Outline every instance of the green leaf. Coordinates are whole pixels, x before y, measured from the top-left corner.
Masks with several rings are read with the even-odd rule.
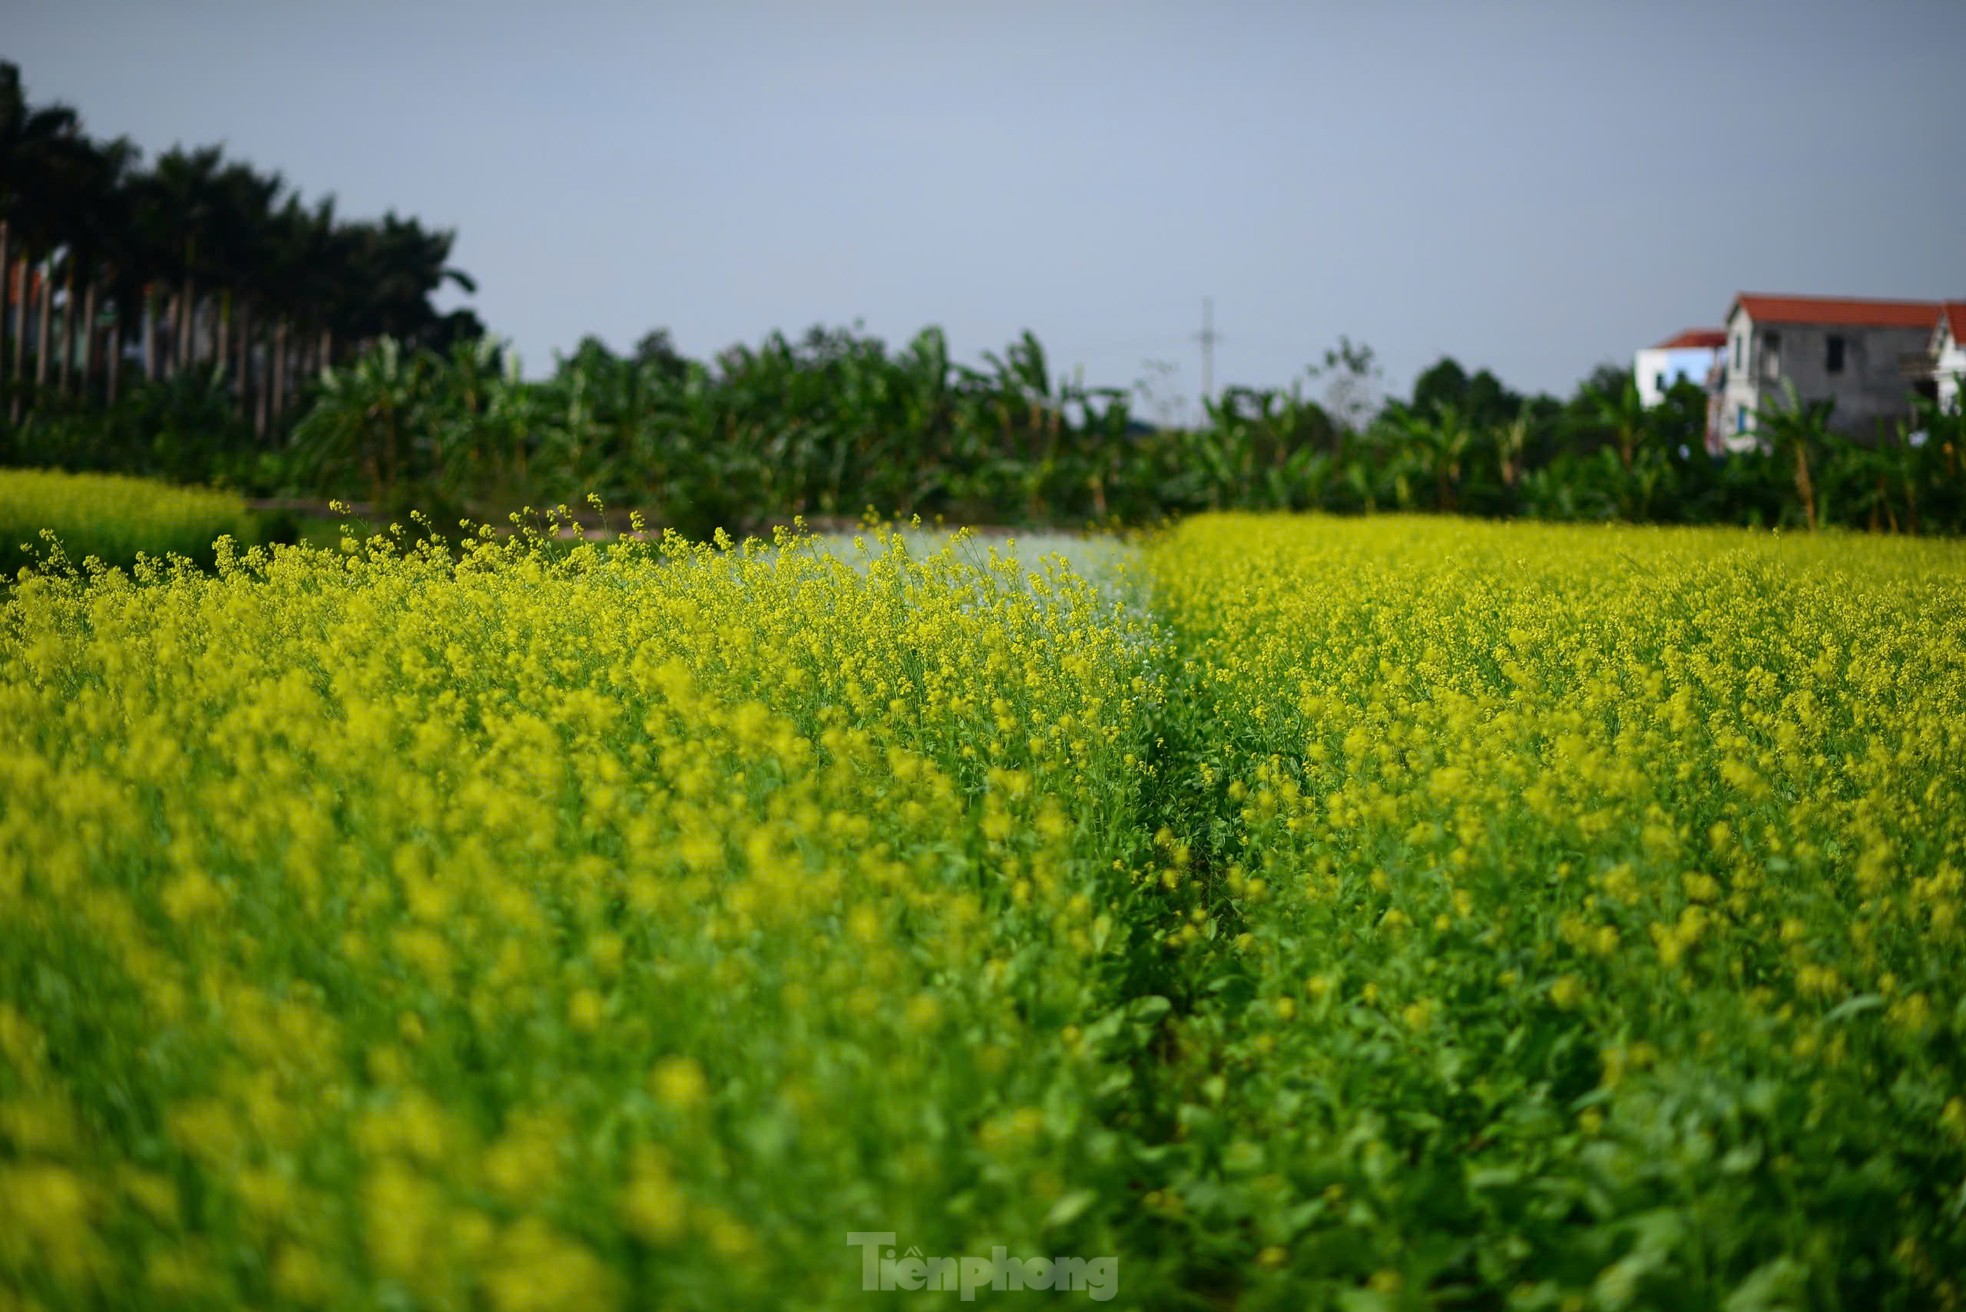
[[[1045,1229],[1052,1229],[1068,1225],[1082,1215],[1098,1198],[1093,1190],[1078,1190],[1067,1194],[1056,1201],[1047,1213],[1042,1224]]]
[[[1755,1269],[1730,1293],[1722,1305],[1723,1312],[1778,1312],[1803,1306],[1808,1269],[1802,1264],[1784,1255]]]
[[[1884,1006],[1884,999],[1879,994],[1869,993],[1851,997],[1830,1011],[1825,1017],[1825,1023],[1833,1023],[1845,1020],[1858,1014]]]

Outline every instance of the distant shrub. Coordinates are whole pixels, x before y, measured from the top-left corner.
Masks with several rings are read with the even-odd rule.
[[[200,488],[186,488],[130,477],[37,470],[0,470],[0,575],[11,580],[24,565],[43,563],[49,551],[41,530],[52,530],[68,559],[78,565],[93,555],[112,565],[131,565],[140,553],[158,556],[174,553],[202,561],[212,559],[214,539],[227,534],[244,545],[258,540],[258,522],[239,496]]]
[[[129,387],[115,404],[106,407],[78,399],[43,399],[16,428],[0,428],[0,466],[124,474],[161,479],[175,484],[235,487],[270,494],[284,489],[282,453],[260,442],[222,379],[199,372]]]

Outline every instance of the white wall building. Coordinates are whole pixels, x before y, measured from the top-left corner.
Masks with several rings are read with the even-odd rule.
[[[1634,376],[1642,403],[1648,407],[1658,405],[1672,386],[1681,381],[1689,381],[1704,388],[1714,365],[1718,362],[1727,340],[1725,329],[1688,329],[1653,346],[1636,351],[1634,359]]]
[[[1960,410],[1962,397],[1962,378],[1966,378],[1966,302],[1948,302],[1944,306],[1934,333],[1931,348],[1937,400],[1942,407],[1955,411]]]
[[[1936,302],[1741,294],[1736,298],[1726,318],[1728,337],[1723,381],[1717,399],[1710,442],[1731,452],[1756,448],[1757,413],[1765,407],[1784,405],[1791,390],[1800,402],[1834,401],[1831,428],[1857,440],[1876,443],[1889,426],[1911,415],[1912,382],[1928,370],[1929,352],[1942,305]]]

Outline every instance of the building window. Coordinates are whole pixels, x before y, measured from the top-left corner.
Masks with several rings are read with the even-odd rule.
[[[1655,385],[1657,390],[1662,396],[1668,391],[1670,386],[1668,373],[1662,372],[1657,375]]]
[[[1764,376],[1771,379],[1780,376],[1780,356],[1781,338],[1777,332],[1766,332],[1763,338],[1763,355],[1762,360]]]
[[[1743,336],[1737,333],[1733,339],[1733,352],[1732,369],[1738,372],[1743,368]]]
[[[1839,335],[1829,335],[1826,340],[1826,370],[1830,373],[1839,373],[1843,371],[1845,362],[1845,339]]]
[[[1740,404],[1737,408],[1736,421],[1736,434],[1745,434],[1748,430],[1748,407]]]

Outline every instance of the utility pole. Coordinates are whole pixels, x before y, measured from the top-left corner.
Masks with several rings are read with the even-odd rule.
[[[1204,296],[1203,301],[1203,325],[1199,338],[1201,345],[1201,398],[1205,407],[1206,401],[1212,394],[1213,350],[1216,339],[1212,317],[1212,297]]]

